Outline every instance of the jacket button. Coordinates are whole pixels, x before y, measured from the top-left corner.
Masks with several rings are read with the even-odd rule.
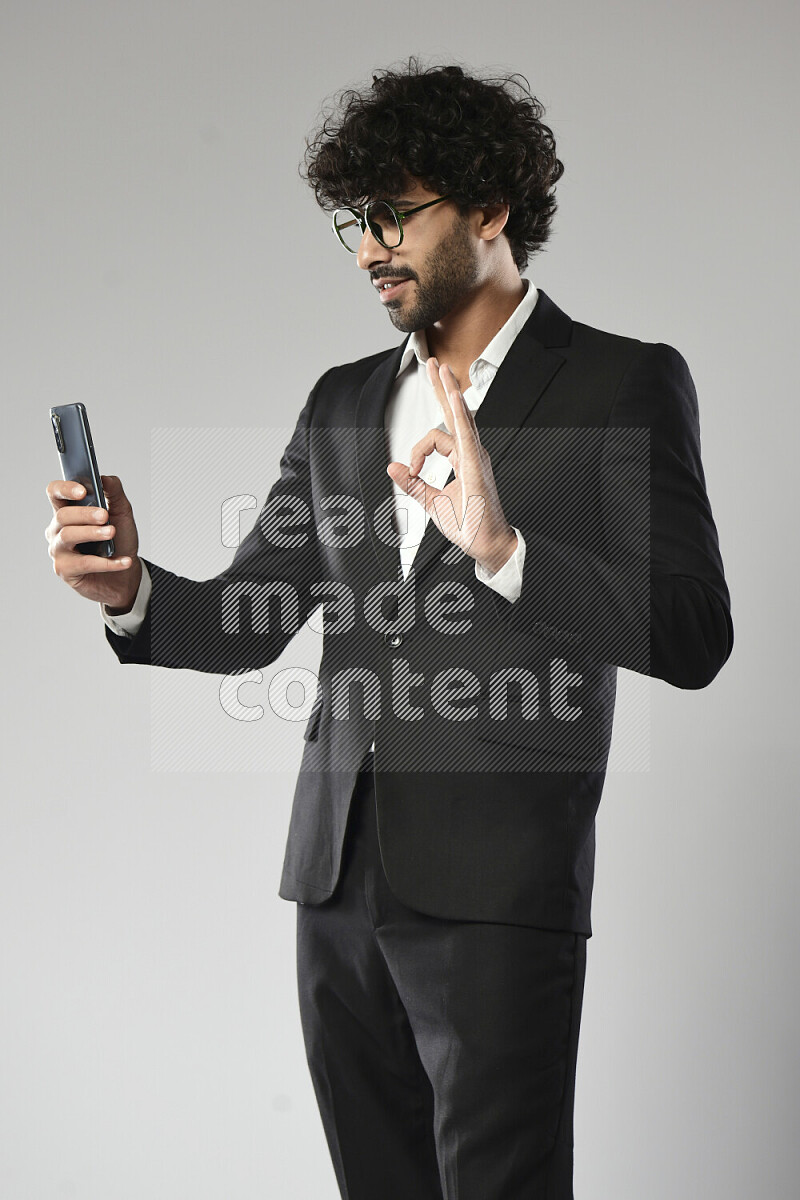
[[[384,635],[384,639],[385,643],[393,648],[399,647],[404,642],[403,634],[399,632],[391,633],[387,631]]]

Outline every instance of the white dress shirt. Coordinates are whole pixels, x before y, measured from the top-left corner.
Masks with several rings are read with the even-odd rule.
[[[385,410],[387,461],[409,462],[412,447],[430,429],[438,426],[445,430],[441,408],[427,376],[426,365],[429,348],[423,331],[411,334],[403,353],[392,392]],[[473,414],[478,410],[491,383],[517,335],[532,313],[538,298],[538,291],[532,283],[524,279],[526,295],[480,356],[469,368],[469,385],[463,392],[465,403]],[[407,577],[429,517],[422,507],[394,483],[396,528],[401,535],[400,556],[403,578]],[[520,595],[526,543],[517,528],[517,549],[497,572],[491,573],[475,562],[475,577],[513,603]],[[151,581],[147,567],[143,562],[141,582],[131,612],[111,616],[101,604],[103,619],[115,634],[134,637],[144,620],[151,593]],[[421,474],[424,481],[441,489],[453,472],[448,459],[435,451],[426,458]]]

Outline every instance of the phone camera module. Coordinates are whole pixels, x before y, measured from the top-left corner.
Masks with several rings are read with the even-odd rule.
[[[58,414],[51,414],[51,419],[58,451],[61,453],[65,453],[65,445],[62,432],[60,419]]]

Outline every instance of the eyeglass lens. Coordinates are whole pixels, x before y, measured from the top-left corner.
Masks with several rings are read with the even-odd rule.
[[[387,248],[394,248],[399,244],[401,239],[399,226],[393,210],[382,201],[369,204],[367,211],[367,221],[374,237]],[[347,210],[343,210],[336,216],[336,230],[349,250],[358,251],[362,236],[362,223]]]

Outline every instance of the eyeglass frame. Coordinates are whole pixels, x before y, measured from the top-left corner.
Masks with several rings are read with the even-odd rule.
[[[360,227],[363,236],[367,228],[378,243],[386,249],[396,249],[402,244],[404,236],[404,228],[403,223],[406,218],[441,202],[452,198],[450,193],[407,210],[399,210],[387,200],[374,200],[367,203],[362,214],[360,210],[353,206],[344,206],[334,211],[332,215],[332,230],[336,235],[338,240],[348,252],[354,254],[358,253],[358,249],[352,249],[346,244],[336,223],[336,219],[340,213],[351,213]],[[398,242],[392,246],[388,246],[369,224],[368,214],[371,207],[377,204],[383,204],[391,211],[396,220],[400,236]]]

